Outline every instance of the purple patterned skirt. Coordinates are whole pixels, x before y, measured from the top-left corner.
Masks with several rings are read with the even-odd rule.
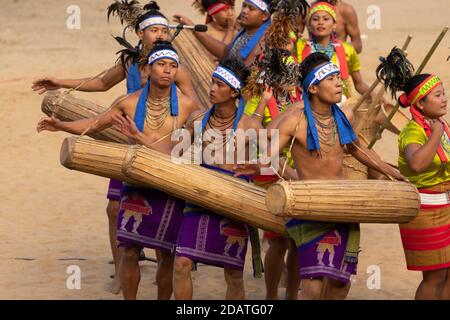
[[[156,249],[174,252],[176,242],[183,217],[183,210],[185,205],[185,201],[171,196],[163,192],[149,188],[144,189],[131,187],[124,185],[120,206],[117,229],[117,238],[120,247],[125,247],[136,246]]]

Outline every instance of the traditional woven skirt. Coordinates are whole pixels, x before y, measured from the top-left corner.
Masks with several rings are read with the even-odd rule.
[[[349,283],[351,275],[356,275],[357,263],[348,262],[344,259],[348,236],[348,225],[339,223],[335,229],[308,244],[298,247],[297,251],[300,279],[310,279],[326,277],[334,279],[345,283]]]
[[[122,182],[117,180],[111,179],[110,178],[109,187],[108,185],[107,199],[115,201],[120,201],[121,197]]]
[[[184,218],[181,227],[177,243],[176,252],[176,256],[186,257],[195,262],[200,262],[209,265],[231,269],[243,270],[247,250],[248,238],[248,228],[246,224],[234,221],[213,212],[209,211],[194,204],[187,202],[184,212]],[[231,175],[234,173],[216,167],[204,166],[211,169]]]
[[[124,185],[120,206],[117,229],[117,238],[120,247],[127,247],[134,246],[158,249],[160,250],[174,252],[176,242],[183,217],[183,211],[185,204],[184,200],[178,199],[158,190],[147,188],[144,189],[131,187]]]
[[[418,215],[410,222],[399,226],[408,269],[418,271],[426,271],[442,269],[450,267],[450,203],[449,199],[450,183],[446,182],[429,188],[419,190],[421,197],[421,208]]]

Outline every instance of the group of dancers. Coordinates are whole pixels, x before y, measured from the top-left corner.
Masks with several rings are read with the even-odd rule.
[[[169,155],[177,142],[171,134],[185,129],[194,136],[197,121],[203,134],[202,141],[190,141],[213,151],[211,159],[203,159],[202,166],[267,188],[281,177],[288,180],[343,179],[343,157],[347,152],[368,167],[416,185],[421,195],[421,211],[414,220],[400,228],[408,269],[422,271],[423,279],[416,293],[416,299],[450,299],[450,202],[449,129],[442,117],[446,114],[447,100],[442,82],[436,75],[424,74],[413,76],[412,66],[397,48],[378,66],[377,73],[394,96],[399,90],[401,106],[411,109],[412,119],[399,136],[399,170],[387,164],[359,138],[353,129],[355,115],[340,104],[348,97],[351,83],[360,95],[370,90],[362,76],[358,54],[363,50],[355,9],[345,1],[265,0],[245,0],[236,18],[234,0],[195,0],[194,4],[206,17],[208,33],[194,31],[195,36],[218,65],[212,74],[209,94],[210,106],[201,106],[188,70],[180,61],[176,48],[172,45],[168,19],[154,0],[143,6],[136,1],[115,1],[108,9],[108,16],[117,15],[127,28],[133,28],[140,42],[132,47],[124,38],[116,37],[125,45],[116,64],[100,77],[81,79],[42,78],[33,83],[33,89],[40,93],[61,88],[75,88],[81,91],[106,91],[126,79],[127,93],[113,102],[110,108],[98,116],[78,121],[64,121],[45,116],[37,125],[37,131],[65,131],[76,135],[95,133],[112,126],[127,136],[130,141]],[[139,258],[143,247],[155,249],[158,265],[156,276],[158,299],[193,299],[192,271],[197,262],[223,268],[227,299],[246,299],[243,272],[249,239],[253,249],[252,256],[256,275],[264,269],[267,299],[278,299],[278,288],[283,269],[287,272],[285,299],[345,299],[350,289],[352,275],[356,274],[360,247],[359,224],[317,222],[292,219],[286,226],[289,237],[265,231],[269,246],[262,267],[258,252],[258,231],[253,227],[151,188],[139,188],[111,179],[108,192],[108,212],[111,246],[116,270],[113,292],[123,292],[124,299],[136,299],[140,280]],[[248,129],[268,129],[270,141],[276,133],[279,148],[264,150],[266,155],[280,155],[280,170],[269,175],[260,172],[270,166],[263,162],[242,165],[236,157],[225,163],[216,160],[226,158],[229,152],[248,154],[250,141],[245,137],[245,145],[231,143]],[[187,16],[176,14],[173,19],[180,24],[195,25]]]

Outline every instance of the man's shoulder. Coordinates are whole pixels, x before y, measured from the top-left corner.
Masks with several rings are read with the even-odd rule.
[[[178,94],[178,99],[179,103],[182,107],[182,110],[185,110],[190,113],[194,111],[195,110],[199,110],[200,108],[197,101],[179,91]]]
[[[299,117],[303,115],[304,113],[304,106],[303,102],[298,102],[296,103],[291,105],[284,113],[287,117]]]
[[[124,95],[121,96],[116,99],[113,104],[115,107],[122,108],[132,107],[135,106],[141,94],[142,90],[141,90],[136,91],[136,92]]]
[[[351,15],[356,14],[356,11],[354,7],[349,3],[348,2],[340,1],[338,5],[338,10],[344,15]]]
[[[287,110],[282,114],[280,115],[281,119],[279,126],[295,126],[303,124],[301,120],[306,116],[304,116],[304,112],[303,105],[302,106],[296,107],[292,107]]]

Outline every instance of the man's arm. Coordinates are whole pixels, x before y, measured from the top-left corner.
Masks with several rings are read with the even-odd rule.
[[[180,65],[175,79],[175,83],[182,93],[184,95],[188,97],[192,100],[198,105],[200,105],[199,99],[195,90],[192,83],[190,75],[187,69],[182,65]]]
[[[126,95],[117,99],[113,104],[110,109],[97,116],[91,118],[73,121],[62,121],[53,117],[47,117],[43,118],[38,122],[37,129],[38,132],[47,131],[64,131],[72,134],[79,135],[83,133],[88,134],[99,132],[110,127],[112,124],[113,115],[123,114],[123,106]]]
[[[219,59],[224,59],[227,57],[229,50],[229,45],[216,39],[210,35],[204,32],[194,32],[194,34],[200,42],[208,51]],[[173,19],[178,23],[186,25],[194,25],[194,22],[185,16],[176,14]]]
[[[276,118],[279,118],[278,121],[272,121],[267,127],[269,140],[274,139],[278,134],[279,143],[278,150],[268,150],[272,152],[268,155],[270,156],[274,152],[278,153],[278,154],[282,153],[283,149],[288,145],[292,138],[298,134],[300,130],[296,130],[298,125],[300,125],[301,119],[303,115],[303,110],[296,109],[295,112],[286,112],[281,114]]]
[[[82,91],[89,92],[103,92],[108,90],[120,82],[125,79],[125,71],[122,65],[118,64],[113,67],[106,72],[102,77],[98,77],[93,79],[91,77],[79,79],[59,79],[51,77],[47,77],[41,78],[33,82],[32,87],[33,91],[36,91],[40,94],[42,94],[49,90],[56,90],[62,88],[74,88],[78,86],[82,83],[87,81],[76,90]]]
[[[347,33],[350,37],[352,46],[353,46],[358,54],[362,52],[362,45],[361,34],[359,26],[358,19],[356,11],[352,5],[346,4],[343,14],[344,18],[344,21],[346,21],[346,26],[345,28]]]
[[[287,160],[286,158],[282,158],[280,161],[280,167],[279,172],[280,176],[282,174],[284,175],[282,177],[287,180],[299,180],[299,178],[296,170],[291,167],[287,162]],[[285,167],[284,174],[283,172],[283,168]]]
[[[398,180],[404,181],[408,181],[400,172],[386,163],[372,150],[368,149],[366,145],[362,144],[359,139],[352,144],[347,145],[347,150],[359,161],[368,167],[377,171],[384,174],[387,174],[394,178]]]
[[[268,158],[260,158],[258,164],[251,164],[237,165],[232,168],[236,176],[251,174],[249,175],[260,174],[260,168],[265,167],[269,167],[271,164],[271,159],[272,155],[283,153],[282,152],[285,146],[291,141],[292,137],[298,133],[296,129],[301,120],[300,115],[303,111],[298,109],[297,112],[288,113],[286,112],[278,116],[277,119],[280,118],[278,125],[274,125],[272,120],[267,127],[268,132],[267,133],[269,141],[278,136],[278,148],[273,150],[272,151],[270,142],[267,145],[267,150],[260,150],[264,148],[259,144],[260,152]]]
[[[362,77],[362,75],[360,71],[355,71],[351,73],[351,76],[355,86],[355,88],[359,94],[363,95],[363,94],[369,90],[369,86],[365,83]]]

